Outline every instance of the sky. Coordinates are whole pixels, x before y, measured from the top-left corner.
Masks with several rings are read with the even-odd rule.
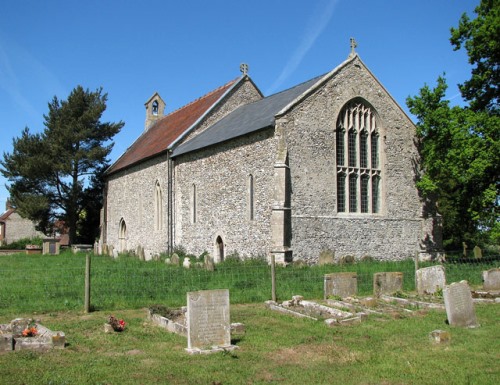
[[[101,87],[108,96],[107,108],[101,120],[105,122],[126,122],[121,132],[115,136],[110,161],[114,162],[144,130],[145,112],[144,103],[157,91],[167,104],[165,113],[171,112],[239,76],[241,63],[248,63],[249,75],[265,96],[287,89],[333,69],[347,58],[350,51],[350,38],[354,37],[357,43],[356,51],[367,66],[414,121],[406,106],[406,97],[416,95],[424,85],[435,86],[437,77],[445,73],[449,85],[447,97],[453,104],[463,104],[457,85],[470,78],[470,68],[465,50],[454,51],[449,41],[451,27],[457,27],[460,16],[465,13],[472,17],[479,0],[257,0],[243,2],[224,0],[150,0],[146,2],[138,0],[20,0],[2,2],[0,17],[0,158],[13,151],[12,143],[27,126],[32,133],[44,131],[43,115],[48,113],[48,104],[54,96],[63,101],[77,85],[93,91]],[[5,185],[9,182],[0,175],[0,214],[5,207],[8,193]]]

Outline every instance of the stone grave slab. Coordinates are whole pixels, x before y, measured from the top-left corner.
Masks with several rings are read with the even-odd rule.
[[[328,250],[322,250],[319,256],[319,264],[320,266],[328,264],[334,264],[335,262],[335,255],[334,251],[328,249]]]
[[[208,353],[234,349],[238,347],[231,345],[229,290],[225,289],[219,290],[210,290],[191,292],[187,292],[187,329],[188,345],[187,352],[191,354]]]
[[[483,289],[489,291],[493,291],[500,290],[500,268],[494,268],[489,270],[485,271],[482,272],[483,282]]]
[[[419,295],[434,294],[439,291],[443,289],[446,283],[444,266],[439,265],[418,269],[416,272],[417,284],[417,291]]]
[[[443,294],[446,312],[449,324],[453,326],[468,327],[475,327],[479,326],[476,319],[475,311],[470,288],[467,281],[459,281],[445,286],[443,290]]]
[[[337,273],[325,274],[324,279],[324,299],[326,299],[330,296],[336,296],[342,298],[350,297],[357,295],[357,272],[343,272],[341,273]]]
[[[392,294],[403,290],[403,272],[380,272],[374,274],[373,281],[373,292],[374,296],[379,297],[383,294]]]

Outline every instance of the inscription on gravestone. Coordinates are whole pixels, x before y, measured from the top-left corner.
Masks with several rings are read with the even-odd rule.
[[[443,290],[443,294],[446,312],[449,324],[454,326],[469,327],[474,327],[478,326],[475,313],[471,292],[467,281],[462,281],[460,282],[456,282],[446,286]]]
[[[221,290],[211,290],[192,292],[187,293],[187,317],[188,339],[188,352],[208,351],[220,348],[226,349],[231,347],[230,323],[229,302],[229,292],[226,288]]]
[[[342,273],[336,273],[326,274],[324,277],[324,298],[326,299],[330,296],[337,296],[341,298],[344,298],[357,295],[357,272],[344,272]]]

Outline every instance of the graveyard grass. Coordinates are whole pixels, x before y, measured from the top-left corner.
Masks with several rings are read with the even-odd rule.
[[[146,320],[146,309],[115,311],[115,316],[125,319],[128,325],[123,333],[104,334],[103,326],[109,313],[102,311],[86,314],[76,311],[38,314],[45,325],[53,330],[65,330],[68,346],[63,350],[53,350],[43,353],[27,351],[0,353],[0,383],[18,384],[272,384],[498,384],[500,377],[498,362],[500,358],[500,305],[475,305],[481,327],[476,329],[453,328],[445,324],[446,314],[441,311],[418,312],[401,318],[390,316],[372,316],[360,325],[329,328],[321,322],[294,318],[270,311],[261,304],[231,305],[231,321],[245,323],[247,333],[232,341],[240,348],[233,352],[204,355],[188,355],[185,351],[187,338],[172,334]],[[435,344],[429,340],[429,333],[436,329],[451,331],[451,341],[446,344]],[[4,314],[0,322],[9,322],[9,317]]]
[[[92,304],[96,310],[87,315],[83,311],[83,298],[85,255],[33,256],[24,255],[0,256],[0,325],[18,317],[34,317],[51,330],[60,330],[66,333],[67,347],[63,350],[52,350],[44,353],[28,351],[0,353],[0,384],[183,384],[451,384],[496,384],[500,382],[500,304],[475,305],[477,319],[481,327],[474,329],[451,327],[445,323],[445,311],[418,311],[411,313],[371,316],[359,325],[329,328],[322,322],[294,318],[267,310],[262,302],[270,298],[270,278],[268,265],[257,260],[244,263],[230,261],[219,266],[215,272],[166,266],[163,262],[140,262],[133,258],[92,257]],[[231,341],[239,347],[237,351],[210,355],[187,355],[187,338],[170,333],[146,320],[146,307],[155,304],[174,306],[186,305],[186,291],[229,288],[231,301],[231,322],[245,323],[247,333]],[[414,291],[414,265],[411,260],[395,263],[376,263],[370,262],[340,266],[277,268],[277,294],[280,301],[299,293],[307,299],[322,299],[324,274],[340,271],[357,271],[360,295],[370,295],[372,273],[383,271],[402,271],[404,275],[404,291]],[[467,279],[475,287],[481,284],[480,271],[499,266],[497,261],[472,266],[468,264],[446,265],[447,282]],[[120,333],[104,334],[104,324],[111,314],[127,323],[126,330]],[[434,344],[428,334],[437,329],[451,332],[451,342],[444,344]]]

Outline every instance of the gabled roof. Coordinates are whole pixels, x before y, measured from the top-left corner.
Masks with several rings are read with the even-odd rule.
[[[174,150],[172,156],[176,156],[194,151],[260,130],[274,125],[276,114],[319,81],[324,76],[319,76],[289,89],[270,96],[255,102],[241,106],[201,133],[192,139],[180,145]]]
[[[246,77],[241,76],[214,90],[207,94],[161,118],[135,141],[116,162],[107,169],[106,174],[109,175],[126,168],[166,152],[171,144],[184,133],[193,129],[208,112],[215,107],[232,88]]]
[[[15,212],[15,209],[11,208],[7,210],[2,214],[0,216],[0,222],[3,222],[9,218],[11,214]]]

